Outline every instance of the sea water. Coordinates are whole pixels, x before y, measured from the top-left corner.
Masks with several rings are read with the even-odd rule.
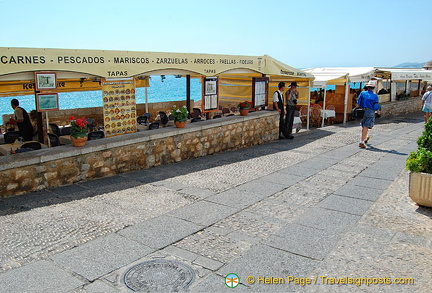
[[[182,101],[177,106],[182,106],[186,104],[186,78],[184,77],[179,78],[167,75],[163,80],[161,76],[152,76],[150,80],[150,86],[148,89],[148,102],[152,103],[168,101]],[[81,92],[59,93],[59,106],[60,110],[82,108],[101,107],[103,106],[102,95],[101,91],[87,91]],[[3,124],[2,115],[8,114],[13,115],[13,110],[10,103],[11,99],[15,98],[19,100],[20,106],[22,107],[28,112],[36,109],[35,100],[34,95],[24,95],[26,96],[0,97],[0,125]],[[197,101],[201,99],[201,84],[199,79],[191,78],[191,99]],[[137,88],[136,95],[137,103],[145,103],[145,99],[144,88]]]

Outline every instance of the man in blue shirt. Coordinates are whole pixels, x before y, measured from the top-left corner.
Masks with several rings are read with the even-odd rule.
[[[359,144],[359,148],[366,148],[366,144],[367,144],[370,138],[368,134],[369,129],[372,129],[374,125],[375,115],[375,110],[380,115],[380,108],[378,96],[374,93],[375,85],[376,85],[374,81],[369,81],[366,85],[368,90],[361,92],[357,101],[358,106],[365,109],[364,116],[361,122],[362,129],[361,140]]]

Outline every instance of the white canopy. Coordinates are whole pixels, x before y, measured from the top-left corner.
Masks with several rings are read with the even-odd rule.
[[[374,67],[332,67],[328,68],[314,68],[303,70],[316,78],[313,83],[313,87],[320,88],[325,88],[326,85],[345,85],[349,82],[366,82],[370,80],[374,75],[375,69]],[[343,122],[346,122],[349,91],[349,87],[345,87],[344,111],[344,115]],[[324,109],[326,104],[326,91],[324,91]],[[324,119],[323,124],[324,126]]]
[[[302,70],[313,75],[315,78],[313,85],[313,87],[320,88],[324,88],[327,84],[332,85],[343,85],[347,82],[366,82],[370,80],[374,75],[375,67],[331,67],[327,68],[313,68]]]

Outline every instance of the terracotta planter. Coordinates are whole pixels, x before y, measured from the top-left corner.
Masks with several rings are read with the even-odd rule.
[[[419,205],[422,206],[432,207],[432,174],[422,173],[410,172],[409,183],[409,195],[411,199]]]
[[[88,136],[76,137],[76,138],[71,136],[71,140],[73,145],[77,147],[80,147],[85,146],[86,143],[88,138],[86,137]]]
[[[176,128],[184,128],[186,125],[186,121],[175,121],[175,124]]]
[[[249,109],[240,109],[239,111],[241,116],[247,116],[249,112]]]

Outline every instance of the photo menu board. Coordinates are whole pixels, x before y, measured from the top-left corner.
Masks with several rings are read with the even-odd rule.
[[[108,80],[102,80],[103,109],[104,113],[104,125],[105,137],[109,137],[123,134],[136,132],[136,96],[135,81],[132,79]]]
[[[202,107],[202,112],[208,112],[217,111],[218,109],[219,100],[218,83],[218,78],[216,77],[204,77],[203,80],[203,85],[202,90],[203,88]]]

